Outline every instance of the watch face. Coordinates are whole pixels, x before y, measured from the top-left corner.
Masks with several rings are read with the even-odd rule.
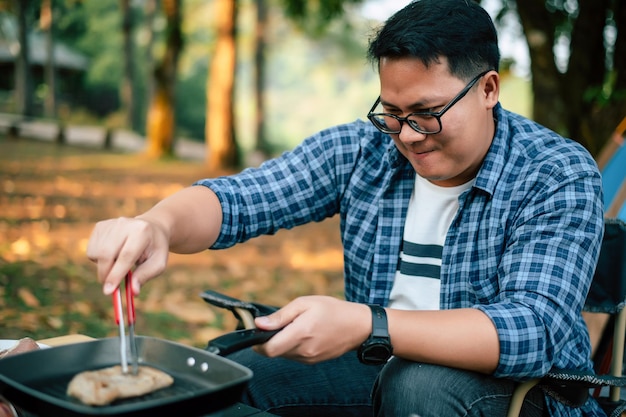
[[[367,364],[373,364],[377,365],[386,363],[391,356],[390,346],[385,343],[375,343],[365,346],[363,346],[360,352],[359,357],[362,363]]]

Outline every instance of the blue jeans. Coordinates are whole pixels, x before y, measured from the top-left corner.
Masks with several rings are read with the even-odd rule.
[[[453,417],[495,417],[506,416],[512,393],[518,383],[511,380],[496,378],[483,374],[456,369],[393,358],[384,368],[380,374],[374,387],[373,402],[375,416],[430,417]],[[528,393],[521,412],[522,417],[540,417],[549,416],[542,391],[536,387]]]
[[[383,367],[364,365],[359,362],[355,352],[350,352],[337,359],[313,365],[306,365],[280,358],[271,359],[260,355],[248,348],[227,357],[250,368],[254,374],[241,401],[246,404],[279,416],[308,417],[429,417],[477,416],[494,417],[505,416],[515,385],[513,381],[493,378],[485,375],[438,366],[418,363],[395,358]],[[522,410],[522,417],[544,417],[544,401],[542,391],[531,390]]]
[[[281,358],[268,358],[258,354],[249,348],[228,356],[228,358],[250,368],[255,373],[248,385],[241,402],[261,410],[281,416],[306,417],[331,417],[335,416],[350,417],[372,416],[371,391],[375,380],[382,366],[371,366],[360,364],[354,351],[339,358],[313,365],[307,365]]]

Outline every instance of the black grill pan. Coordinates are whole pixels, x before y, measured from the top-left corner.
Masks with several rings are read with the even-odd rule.
[[[170,374],[174,379],[173,385],[148,395],[118,401],[106,406],[88,406],[66,395],[67,386],[72,377],[79,372],[117,365],[120,361],[119,338],[110,338],[38,350],[0,359],[0,394],[13,404],[27,412],[43,417],[112,416],[157,417],[173,416],[196,417],[219,411],[237,402],[252,374],[249,369],[214,353],[157,338],[136,336],[139,365],[149,365]]]

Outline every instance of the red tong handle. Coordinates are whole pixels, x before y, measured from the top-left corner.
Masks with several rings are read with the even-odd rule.
[[[132,288],[132,279],[133,279],[131,270],[127,274],[125,284],[126,301],[127,305],[127,315],[128,325],[131,325],[135,323],[135,313],[134,300],[134,296]]]
[[[135,318],[134,297],[132,289],[132,272],[130,271],[126,275],[125,288],[127,315],[128,325],[135,324]],[[113,292],[112,296],[114,308],[116,324],[120,324],[120,317],[119,313],[123,310],[119,304],[121,300],[118,294],[120,290],[119,291],[119,287]]]

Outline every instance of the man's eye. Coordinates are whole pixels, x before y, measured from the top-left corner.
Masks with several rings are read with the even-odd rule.
[[[423,109],[425,110],[421,110],[411,113],[419,117],[425,117],[430,116],[434,113],[436,113],[431,109]]]
[[[413,120],[419,123],[422,121],[424,121],[434,119],[434,115],[433,117],[432,114],[428,113],[416,113],[418,114],[413,114],[408,118],[411,120]]]

